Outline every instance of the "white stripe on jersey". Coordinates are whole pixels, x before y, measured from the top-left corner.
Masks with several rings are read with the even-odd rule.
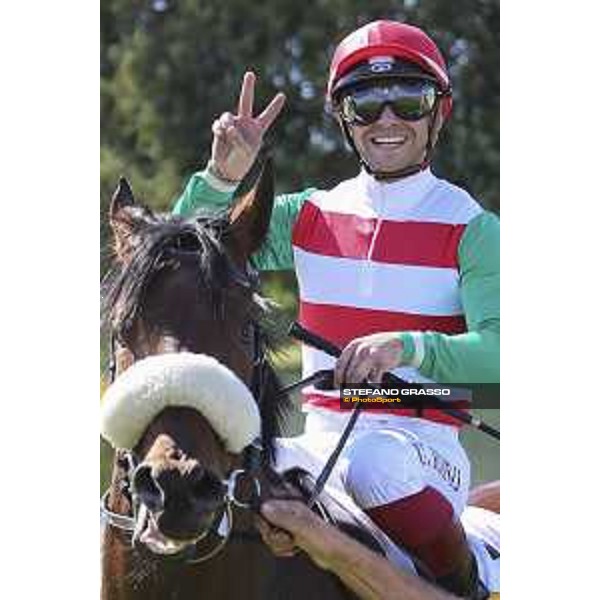
[[[365,218],[381,218],[385,220],[398,221],[405,220],[454,224],[466,224],[484,209],[465,191],[447,181],[439,179],[428,170],[397,182],[386,183],[378,182],[363,172],[353,179],[344,181],[328,192],[319,191],[311,195],[310,201],[323,211],[355,215]]]
[[[459,274],[455,269],[388,264],[370,261],[317,255],[294,247],[296,273],[311,273],[311,277],[299,277],[300,295],[302,300],[315,303],[436,316],[448,316],[464,314],[458,295]]]

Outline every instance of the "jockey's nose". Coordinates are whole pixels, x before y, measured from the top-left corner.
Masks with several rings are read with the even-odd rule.
[[[389,105],[385,105],[383,110],[377,122],[384,123],[390,123],[397,122],[399,119],[395,114]]]

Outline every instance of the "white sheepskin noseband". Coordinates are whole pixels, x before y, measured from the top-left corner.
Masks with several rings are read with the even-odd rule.
[[[233,372],[214,358],[206,355],[187,353],[174,353],[148,357],[135,363],[114,381],[104,394],[101,409],[101,434],[113,447],[131,449],[135,446],[150,423],[164,408],[174,406],[194,408],[204,416],[230,452],[239,453],[260,434],[260,417],[258,409],[250,390]]]

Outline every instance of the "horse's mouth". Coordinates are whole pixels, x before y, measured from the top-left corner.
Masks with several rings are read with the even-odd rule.
[[[142,505],[134,534],[134,543],[139,543],[143,545],[154,554],[168,556],[178,554],[197,541],[196,539],[184,540],[175,540],[164,535],[159,528],[155,518],[149,510]]]

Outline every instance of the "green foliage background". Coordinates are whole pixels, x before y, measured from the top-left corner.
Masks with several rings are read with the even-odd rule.
[[[334,47],[344,35],[376,17],[398,19],[423,27],[437,42],[448,61],[454,88],[455,108],[437,149],[434,171],[471,191],[486,207],[499,211],[499,0],[369,0],[316,0],[308,3],[289,0],[101,0],[101,237],[102,241],[101,270],[105,271],[109,257],[106,209],[119,175],[127,175],[137,196],[154,208],[166,210],[180,193],[188,176],[205,165],[209,155],[212,123],[224,110],[234,110],[242,74],[251,67],[258,74],[257,107],[264,106],[277,91],[286,92],[288,104],[269,136],[273,147],[278,191],[294,191],[311,185],[326,187],[355,174],[358,169],[323,102],[328,66]],[[295,280],[290,272],[265,277],[267,293],[277,298],[291,318],[295,311]],[[486,459],[476,470],[476,479],[498,476],[497,447],[485,447]],[[295,354],[284,366],[289,374],[297,372]]]
[[[166,208],[181,190],[187,176],[205,164],[209,154],[212,122],[222,111],[234,109],[242,73],[252,67],[259,74],[258,105],[263,105],[280,89],[288,96],[287,106],[272,134],[279,190],[291,191],[311,185],[328,186],[355,173],[356,163],[348,153],[331,117],[325,113],[323,101],[328,65],[334,47],[344,35],[361,24],[379,17],[401,19],[424,27],[440,46],[448,61],[454,86],[455,108],[437,152],[436,171],[470,190],[487,206],[497,210],[499,206],[499,0],[412,0],[396,1],[318,0],[308,3],[291,0],[266,0],[254,3],[243,0],[101,0],[101,196],[103,210],[120,173],[126,173],[139,193],[154,207]]]

